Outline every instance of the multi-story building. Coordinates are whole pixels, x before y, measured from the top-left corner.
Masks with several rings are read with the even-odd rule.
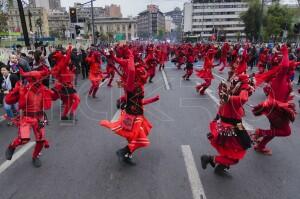
[[[107,35],[113,35],[114,37],[121,36],[124,40],[128,41],[132,40],[137,37],[137,20],[134,18],[124,18],[106,17],[102,17],[100,18],[95,18],[95,32],[99,32],[100,34]],[[88,30],[85,32],[89,32]],[[88,27],[85,28],[88,29]]]
[[[48,13],[43,7],[37,8],[32,8],[24,7],[24,12],[26,20],[27,30],[28,28],[29,33],[37,35],[49,36],[48,14]],[[19,10],[16,8],[10,8],[8,12],[8,20],[9,30],[12,32],[22,32],[22,27],[20,19]],[[31,15],[30,17],[28,16]]]
[[[29,0],[29,6],[33,8],[41,7],[47,10],[47,12],[50,8],[50,4],[49,0]]]
[[[94,14],[94,18],[105,17],[122,17],[122,15],[120,11],[120,6],[112,5],[110,6],[105,6],[105,8],[101,7],[94,7],[93,10]],[[74,6],[77,10],[77,15],[78,21],[79,23],[83,23],[92,18],[92,16],[91,7],[83,7],[82,4],[78,3],[75,3]],[[119,8],[119,12],[117,11],[118,9],[116,8]],[[112,15],[114,16],[111,16]]]
[[[172,18],[173,20],[173,21],[177,27],[181,27],[182,25],[183,15],[183,11],[179,8],[177,7],[173,10],[165,13],[165,16],[168,16]]]
[[[248,10],[248,5],[245,1],[241,0],[194,0],[189,3],[184,3],[184,32],[186,36],[207,39],[214,33],[219,37],[225,37],[229,40],[232,40],[245,36],[244,31],[244,24],[240,18],[240,14]]]
[[[51,10],[53,11],[49,11],[48,21],[49,25],[49,32],[51,36],[62,37],[66,36],[66,32],[69,32],[71,27],[70,26],[70,21],[69,14],[65,11],[55,10]]]
[[[59,0],[49,0],[49,8],[52,10],[60,10],[61,8],[61,1]]]
[[[119,5],[112,4],[109,6],[105,6],[105,8],[106,16],[111,17],[122,17],[121,8]]]
[[[140,13],[139,14],[137,19],[138,31],[138,36],[142,38],[149,38],[159,35],[160,31],[165,31],[165,18],[164,14],[160,11],[158,6],[154,5],[148,5],[146,10]]]

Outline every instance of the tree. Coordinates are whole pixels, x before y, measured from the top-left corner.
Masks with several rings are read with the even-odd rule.
[[[7,22],[8,18],[7,11],[7,6],[8,8],[7,2],[3,1],[4,2],[0,2],[0,31],[3,32],[7,32],[8,30],[8,26]]]
[[[0,28],[1,32],[6,32],[8,31],[8,27],[7,20],[8,19],[7,14],[1,11],[0,12]]]
[[[38,18],[35,23],[36,26],[39,30],[39,34],[41,38],[42,36],[42,29],[43,23],[41,18]]]
[[[158,37],[159,39],[163,39],[165,35],[165,30],[161,29],[158,31]]]
[[[253,40],[258,40],[260,35],[260,26],[262,18],[262,11],[261,2],[258,0],[251,0],[249,3],[249,7],[248,11],[242,13],[241,16],[240,16],[245,25],[245,32],[248,39]]]
[[[263,21],[264,27],[264,35],[265,39],[271,38],[272,34],[275,38],[275,40],[281,36],[282,36],[284,30],[285,31],[291,32],[291,27],[293,16],[292,12],[285,6],[282,6],[277,3],[269,7]]]
[[[62,35],[61,38],[65,38],[66,32],[66,26],[63,24],[61,27],[61,31]]]

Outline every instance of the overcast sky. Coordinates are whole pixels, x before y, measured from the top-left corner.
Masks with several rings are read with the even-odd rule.
[[[94,2],[95,6],[102,6],[113,4],[121,5],[121,11],[124,17],[131,16],[135,16],[140,12],[146,10],[146,5],[150,4],[154,4],[159,5],[160,10],[164,12],[170,11],[174,9],[175,7],[179,7],[183,9],[184,2],[190,2],[190,0],[97,0]],[[61,0],[61,3],[63,7],[67,7],[72,6],[74,5],[74,1],[75,2],[83,3],[91,0]],[[281,0],[282,3],[295,3],[298,1],[294,0]]]
[[[164,12],[173,10],[176,7],[180,7],[182,10],[184,2],[188,2],[188,0],[97,0],[94,2],[95,6],[102,6],[106,5],[113,4],[121,5],[121,10],[124,17],[131,15],[131,16],[135,16],[140,12],[146,10],[146,5],[153,3],[154,4],[159,5],[159,8]],[[74,2],[85,3],[83,2],[87,2],[90,0],[61,0],[61,3],[63,7],[67,7],[75,5],[74,4]]]

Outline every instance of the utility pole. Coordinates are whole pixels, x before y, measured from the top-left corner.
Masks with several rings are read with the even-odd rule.
[[[96,44],[95,31],[95,29],[94,24],[95,26],[94,21],[94,16],[93,1],[95,0],[91,0],[91,7],[92,21],[92,38],[93,44]]]
[[[20,17],[20,21],[21,21],[22,28],[25,44],[26,47],[29,48],[30,48],[30,43],[28,33],[26,22],[25,16],[24,13],[23,5],[21,0],[17,0]]]
[[[92,22],[92,41],[95,45],[96,41],[95,34],[95,30],[94,25],[95,27],[94,18],[94,11],[93,2],[97,0],[92,0],[81,4],[79,4],[83,6],[90,3],[91,4],[91,8]]]
[[[32,23],[31,19],[32,15],[28,6],[28,14],[29,24],[29,28],[31,32],[33,31],[32,28]]]

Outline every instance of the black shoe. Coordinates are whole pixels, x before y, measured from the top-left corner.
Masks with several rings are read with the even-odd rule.
[[[129,149],[127,146],[123,148],[118,150],[116,153],[117,157],[118,155],[119,161],[124,161],[122,160],[126,157],[124,156],[129,153]]]
[[[132,157],[132,155],[128,153],[129,154],[126,154],[123,160],[125,163],[131,166],[136,166],[136,164],[137,163],[133,162]]]
[[[41,160],[37,157],[36,158],[32,158],[32,163],[34,167],[38,168],[42,166],[42,164]]]
[[[116,103],[117,109],[120,109],[121,107],[121,101],[119,100],[118,99]]]
[[[74,114],[70,114],[69,119],[70,120],[78,121],[75,115]]]
[[[203,155],[201,157],[201,162],[202,168],[205,170],[206,169],[208,164],[210,164],[214,169],[215,165],[215,164],[213,160],[213,156]]]
[[[230,167],[220,164],[218,165],[217,165],[215,169],[215,173],[221,175],[225,174],[228,172],[226,170],[230,169],[228,168]]]
[[[10,147],[8,147],[5,153],[5,155],[7,160],[11,160],[14,153],[15,149],[14,149]]]
[[[62,115],[61,120],[65,121],[70,119],[66,116],[63,116]]]
[[[153,83],[153,81],[151,80],[149,80],[149,83]]]

